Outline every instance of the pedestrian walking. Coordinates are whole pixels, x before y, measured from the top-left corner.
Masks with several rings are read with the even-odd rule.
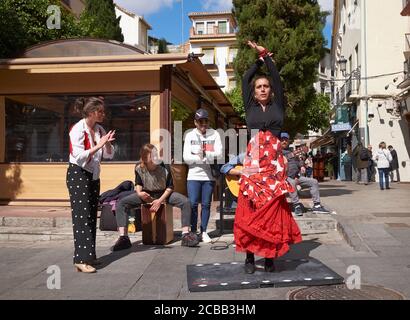
[[[392,158],[392,160],[390,164],[390,172],[391,182],[400,182],[399,164],[397,152],[393,147],[393,146],[389,145],[388,148],[391,154]],[[396,173],[396,180],[394,180],[394,173]]]
[[[386,147],[386,145],[384,141],[379,144],[379,148],[375,154],[374,153],[373,160],[377,163],[377,167],[379,175],[379,179],[380,189],[382,190],[386,189],[390,189],[389,184],[389,174],[390,162],[392,161],[392,157],[389,150]]]
[[[359,142],[353,151],[353,156],[355,159],[356,166],[357,170],[357,183],[361,183],[367,185],[368,183],[368,174],[369,158],[369,154],[367,149],[363,146],[361,142]]]

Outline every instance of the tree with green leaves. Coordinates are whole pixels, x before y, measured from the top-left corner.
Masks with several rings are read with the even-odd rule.
[[[124,39],[120,26],[120,17],[117,18],[115,12],[115,5],[113,0],[85,0],[85,8],[81,16],[81,25],[84,35],[87,35],[96,38],[111,40],[116,40],[123,43]]]
[[[162,38],[158,40],[158,53],[169,53],[169,51],[167,47],[167,42],[165,38]]]
[[[328,13],[321,11],[317,0],[233,0],[234,14],[238,23],[239,31],[237,35],[239,51],[235,61],[235,70],[238,84],[244,73],[256,60],[255,50],[250,49],[247,44],[248,40],[254,41],[271,51],[284,85],[286,102],[286,117],[284,130],[288,130],[292,135],[298,132],[303,133],[310,129],[315,130],[322,128],[316,124],[323,125],[328,118],[326,111],[318,113],[316,109],[330,110],[330,105],[323,109],[323,105],[319,106],[314,102],[322,101],[316,94],[313,85],[317,80],[317,71],[319,63],[324,54],[325,40],[322,33],[325,24],[325,20]],[[236,101],[240,93],[233,91],[231,95],[239,110],[243,115],[243,108]]]
[[[73,14],[60,4],[59,0],[0,0],[0,58],[15,58],[22,54],[28,47],[43,41],[68,38],[78,37],[82,34]],[[50,5],[58,5],[61,13],[61,20],[60,29],[52,29],[47,26],[47,22],[51,15],[47,10]]]

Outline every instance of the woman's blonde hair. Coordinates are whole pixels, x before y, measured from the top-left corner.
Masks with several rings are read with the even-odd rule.
[[[143,145],[140,150],[140,167],[145,167],[146,165],[147,157],[149,153],[150,155],[155,148],[156,150],[156,147],[152,144],[148,143],[144,145]]]
[[[379,148],[384,149],[386,149],[386,143],[384,142],[380,142],[379,147]]]

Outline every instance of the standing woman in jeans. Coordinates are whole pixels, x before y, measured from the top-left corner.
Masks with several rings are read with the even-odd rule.
[[[70,140],[70,146],[69,167],[67,171],[67,178],[66,182],[70,197],[73,224],[74,242],[74,252],[73,261],[78,272],[92,273],[97,271],[93,265],[97,265],[95,244],[96,242],[96,225],[98,204],[100,188],[100,164],[102,157],[109,159],[113,158],[114,152],[111,142],[115,140],[115,131],[106,132],[99,123],[103,122],[105,116],[104,107],[104,100],[95,97],[77,99],[75,103],[76,110],[81,111],[83,118],[72,127],[69,134]]]
[[[389,184],[389,174],[390,162],[392,161],[392,157],[390,152],[386,147],[386,143],[382,141],[379,145],[379,149],[373,156],[373,160],[375,160],[377,164],[377,167],[379,175],[379,179],[380,189],[382,190],[386,189],[390,189]],[[385,184],[383,182],[384,180]]]
[[[195,233],[197,229],[198,213],[198,204],[201,203],[201,224],[200,229],[203,242],[208,243],[212,241],[207,233],[207,227],[210,215],[210,208],[212,195],[215,184],[215,179],[212,174],[210,163],[214,163],[214,160],[222,157],[222,148],[221,139],[217,131],[209,128],[209,123],[208,112],[204,109],[198,109],[195,114],[195,118],[194,122],[196,127],[186,135],[183,150],[183,156],[184,160],[189,166],[187,181],[187,188],[188,196],[190,200],[192,209],[191,224],[191,231]]]

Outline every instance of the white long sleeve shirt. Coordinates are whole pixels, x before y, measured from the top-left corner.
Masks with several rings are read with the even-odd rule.
[[[390,164],[391,160],[392,162],[392,157],[390,151],[387,149],[379,149],[374,153],[373,157],[373,161],[374,159],[377,163],[377,167],[380,168],[389,168]]]
[[[72,127],[69,134],[70,140],[70,153],[69,162],[77,165],[89,172],[93,174],[93,180],[98,180],[100,175],[100,163],[102,158],[107,159],[112,159],[114,155],[114,148],[111,148],[111,153],[108,153],[106,146],[98,150],[94,155],[90,156],[90,149],[94,147],[106,133],[102,126],[97,123],[94,128],[95,136],[95,140],[94,142],[84,118]]]
[[[185,162],[189,168],[187,180],[206,181],[212,181],[216,179],[212,175],[211,169],[209,164],[222,158],[223,153],[221,139],[219,133],[213,129],[207,129],[207,130],[204,136],[199,130],[195,128],[187,133],[185,137],[183,152],[183,157]],[[204,145],[205,149],[205,158],[203,155],[202,149]]]

